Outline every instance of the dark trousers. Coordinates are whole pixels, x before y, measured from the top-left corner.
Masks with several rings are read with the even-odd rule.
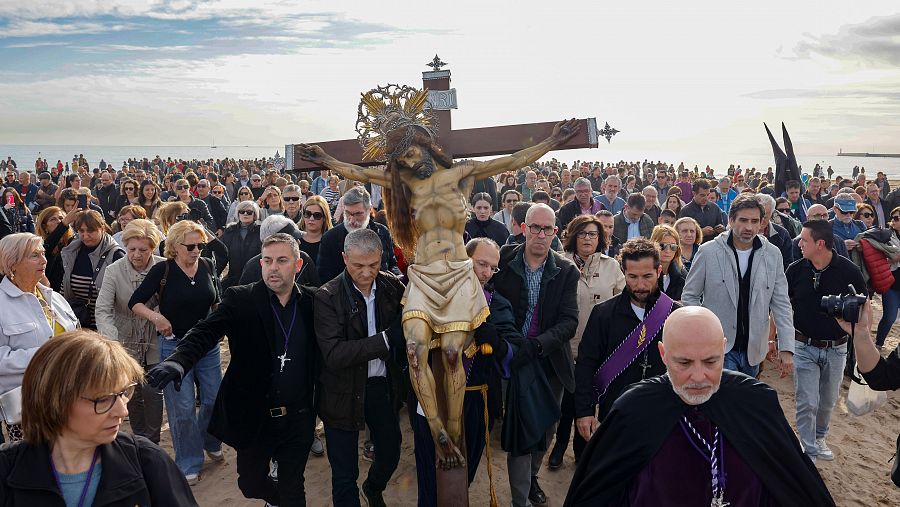
[[[561,417],[557,429],[555,447],[562,447],[563,451],[567,449],[573,426],[575,419],[575,413],[574,394],[564,390],[561,406]],[[582,452],[586,446],[587,442],[581,437],[580,433],[576,430],[572,441],[575,460],[578,461]]]
[[[306,506],[304,483],[304,472],[314,435],[315,417],[310,410],[299,413],[295,412],[278,418],[268,418],[264,423],[259,433],[260,437],[255,445],[237,450],[238,486],[246,498],[257,498],[280,507]],[[269,476],[270,459],[278,462],[278,481],[273,481]]]
[[[398,466],[402,439],[397,412],[391,399],[389,381],[384,377],[372,377],[366,382],[364,405],[364,419],[371,432],[372,441],[375,448],[375,459],[370,468],[367,480],[371,489],[377,491],[384,491],[390,478]],[[330,427],[326,424],[325,430],[327,445],[327,453],[332,472],[332,503],[336,507],[349,506],[356,507],[360,505],[357,481],[359,476],[358,460],[359,454],[359,431],[349,431]]]
[[[144,437],[159,445],[160,437],[163,413],[163,392],[147,384],[143,384],[136,389],[132,398],[128,401],[129,421],[133,433]]]
[[[436,490],[435,452],[433,439],[426,419],[415,411],[417,404],[414,396],[408,405],[409,409],[414,436],[416,465],[418,489],[418,507],[437,507]],[[486,438],[484,418],[484,402],[480,392],[467,392],[465,396],[463,412],[467,467],[469,485],[473,481],[486,445]],[[494,422],[492,418],[490,422],[491,430]]]

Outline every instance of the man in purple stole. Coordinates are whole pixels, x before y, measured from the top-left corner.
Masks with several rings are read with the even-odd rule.
[[[663,341],[657,344],[668,373],[635,384],[626,389],[612,405],[586,449],[575,473],[564,506],[691,506],[734,507],[786,505],[827,507],[835,504],[815,466],[803,452],[779,404],[777,394],[771,387],[742,373],[723,370],[726,340],[720,321],[710,310],[700,307],[685,307],[671,313],[665,323]]]
[[[681,306],[662,295],[658,288],[661,267],[658,245],[644,238],[636,238],[626,242],[621,249],[620,262],[626,278],[626,288],[622,293],[593,307],[579,346],[578,361],[575,367],[575,414],[579,437],[586,442],[596,430],[598,423],[596,415],[598,405],[601,419],[605,416],[612,404],[625,388],[638,381],[664,373],[665,369],[655,343],[661,339],[663,324],[671,311]]]

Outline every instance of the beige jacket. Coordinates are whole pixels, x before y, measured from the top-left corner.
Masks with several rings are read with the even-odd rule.
[[[134,270],[127,256],[111,264],[105,269],[105,279],[97,296],[95,316],[98,332],[110,338],[120,341],[133,357],[145,366],[155,364],[160,361],[156,328],[152,323],[134,314],[128,307],[129,298],[144,279],[145,275]],[[157,263],[166,260],[162,257],[152,255],[148,270]],[[146,304],[149,308],[156,309],[158,303],[155,296]]]
[[[577,353],[584,329],[594,305],[601,303],[622,292],[625,285],[625,278],[618,262],[614,259],[600,252],[590,255],[582,270],[577,289],[577,298],[579,314],[578,325],[575,336],[570,342],[573,358],[577,359]],[[564,253],[565,257],[574,262],[574,253]]]

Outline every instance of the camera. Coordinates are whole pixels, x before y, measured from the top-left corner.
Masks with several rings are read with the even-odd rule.
[[[866,301],[867,297],[861,294],[857,294],[855,287],[849,283],[848,288],[849,293],[842,295],[833,295],[823,296],[820,303],[820,307],[826,314],[854,324],[858,322],[859,318],[860,310]]]

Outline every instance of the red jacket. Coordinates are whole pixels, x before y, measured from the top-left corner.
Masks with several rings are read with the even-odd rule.
[[[891,263],[883,253],[871,246],[868,240],[862,239],[860,243],[866,268],[868,271],[873,288],[876,293],[882,294],[891,288],[895,280],[891,270]]]

